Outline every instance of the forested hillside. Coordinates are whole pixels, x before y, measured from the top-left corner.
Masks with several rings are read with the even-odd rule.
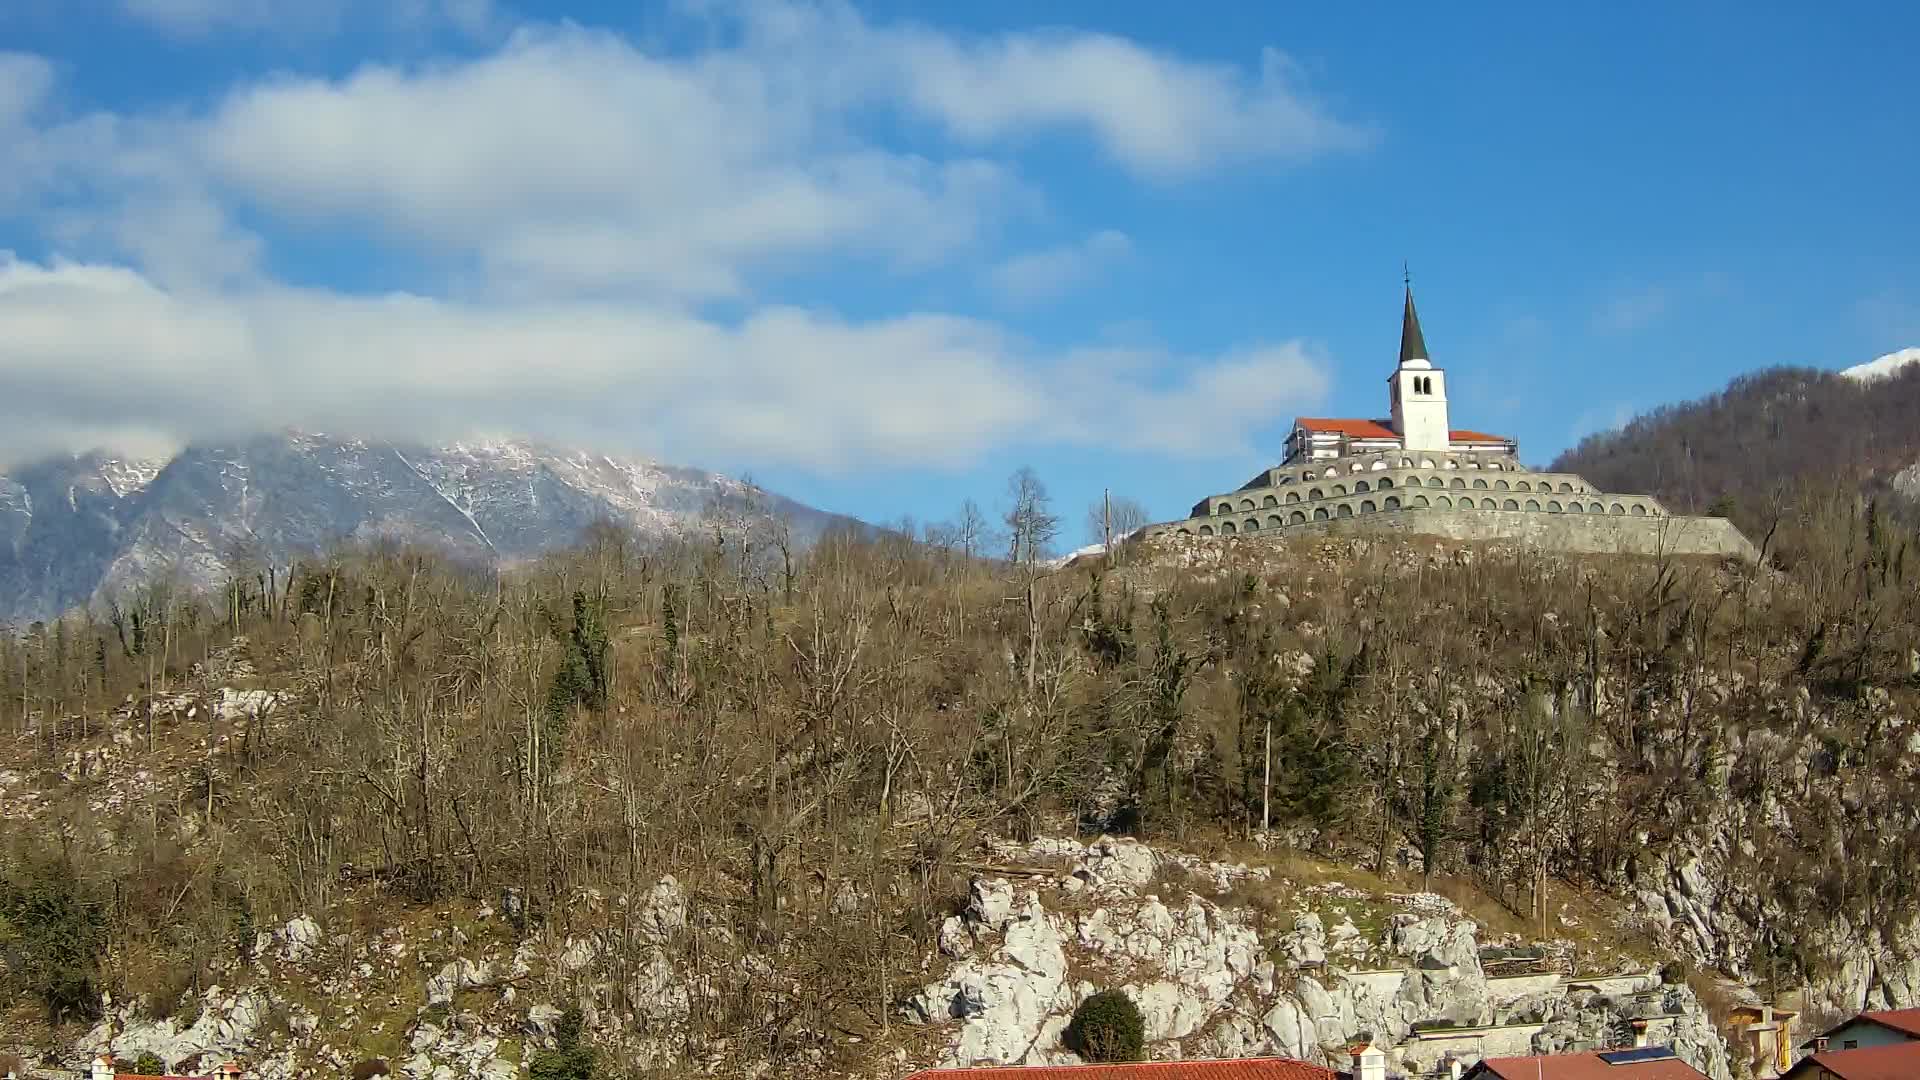
[[[648,540],[601,528],[580,549],[500,577],[396,547],[306,562],[286,581],[240,574],[213,597],[156,592],[128,601],[132,622],[75,616],[0,643],[1,951],[16,1043],[69,1049],[110,998],[154,1016],[195,1009],[209,987],[259,979],[273,988],[258,1047],[295,1064],[431,1047],[469,1011],[586,1002],[588,1037],[636,1067],[839,1071],[871,1066],[877,1046],[919,1046],[902,1005],[943,963],[942,922],[961,908],[992,840],[1112,832],[1220,852],[1249,838],[1409,890],[1431,885],[1503,910],[1523,934],[1566,933],[1568,896],[1614,898],[1646,952],[1811,992],[1817,1011],[1920,1003],[1920,735],[1920,566],[1910,533],[1830,490],[1785,528],[1801,557],[1787,576],[1763,569],[1360,542],[1226,543],[1128,551],[1120,567],[981,562],[953,546],[839,533],[798,554],[760,526],[733,521],[693,538]],[[1846,393],[1805,373],[1773,373],[1661,424],[1773,399],[1783,432],[1809,431]],[[337,948],[339,982],[296,998],[278,957]],[[1007,518],[1030,555],[1054,526],[1037,486]],[[500,936],[515,974],[487,974],[447,950]],[[430,928],[432,967],[385,966]],[[266,955],[259,931],[282,925],[283,952]],[[672,933],[656,909],[671,878]]]
[[[1792,513],[1807,500],[1805,489],[1840,489],[1872,495],[1886,490],[1895,474],[1920,462],[1920,364],[1910,364],[1882,378],[1862,379],[1810,368],[1775,368],[1740,377],[1719,393],[1691,402],[1661,407],[1635,419],[1620,430],[1591,436],[1556,460],[1552,468],[1580,473],[1606,490],[1649,492],[1677,511],[1726,513],[1758,542],[1782,513]]]

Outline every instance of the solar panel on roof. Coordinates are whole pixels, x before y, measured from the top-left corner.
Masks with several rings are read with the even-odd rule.
[[[1618,1065],[1671,1059],[1676,1057],[1670,1047],[1663,1046],[1651,1046],[1618,1051],[1602,1052],[1597,1055],[1600,1059],[1610,1065]]]

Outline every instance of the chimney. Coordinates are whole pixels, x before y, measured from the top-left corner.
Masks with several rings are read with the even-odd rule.
[[[1648,1023],[1644,1020],[1636,1020],[1632,1022],[1633,1033],[1633,1048],[1643,1048],[1649,1046]]]
[[[115,1070],[114,1063],[111,1057],[104,1055],[95,1057],[92,1062],[89,1076],[89,1080],[115,1080]]]
[[[1461,1080],[1466,1068],[1465,1062],[1458,1058],[1454,1057],[1449,1059],[1448,1063],[1450,1080]]]
[[[1386,1056],[1384,1052],[1370,1043],[1356,1045],[1350,1048],[1353,1065],[1352,1074],[1353,1080],[1386,1080]]]
[[[213,1072],[213,1080],[239,1080],[244,1072],[236,1062],[228,1061]]]

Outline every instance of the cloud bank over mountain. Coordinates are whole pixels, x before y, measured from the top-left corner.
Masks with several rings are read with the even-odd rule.
[[[873,22],[844,4],[774,3],[690,5],[673,17],[700,30],[671,45],[571,23],[510,25],[492,5],[450,7],[503,30],[499,41],[359,64],[341,73],[238,76],[216,94],[117,111],[79,109],[60,68],[40,56],[0,53],[0,218],[28,224],[40,249],[0,255],[0,459],[105,444],[150,454],[196,439],[290,426],[443,439],[502,430],[697,460],[770,461],[813,470],[962,465],[995,448],[1066,446],[1192,455],[1244,452],[1254,428],[1326,394],[1328,358],[1304,341],[1246,341],[1201,353],[1040,339],[968,306],[896,300],[851,314],[787,284],[825,276],[884,284],[971,279],[972,294],[1012,309],[1096,285],[1098,264],[1132,250],[1126,233],[1102,229],[1076,244],[1030,242],[1022,225],[1049,215],[1049,194],[1022,161],[1040,140],[1082,147],[1119,183],[1160,185],[1255,161],[1283,167],[1366,148],[1374,136],[1317,101],[1285,55],[1267,48],[1250,69],[1199,61],[1108,34],[1045,30],[976,37],[918,24]],[[148,2],[129,12],[178,34],[257,32],[260,21],[217,6]]]

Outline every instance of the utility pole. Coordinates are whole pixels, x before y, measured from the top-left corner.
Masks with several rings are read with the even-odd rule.
[[[1262,709],[1265,714],[1264,727],[1264,739],[1261,828],[1263,840],[1270,831],[1270,807],[1272,772],[1272,718],[1271,709]]]
[[[1113,563],[1113,546],[1110,489],[1103,489],[1103,527],[1104,539],[1103,544],[1106,563],[1110,569]]]

